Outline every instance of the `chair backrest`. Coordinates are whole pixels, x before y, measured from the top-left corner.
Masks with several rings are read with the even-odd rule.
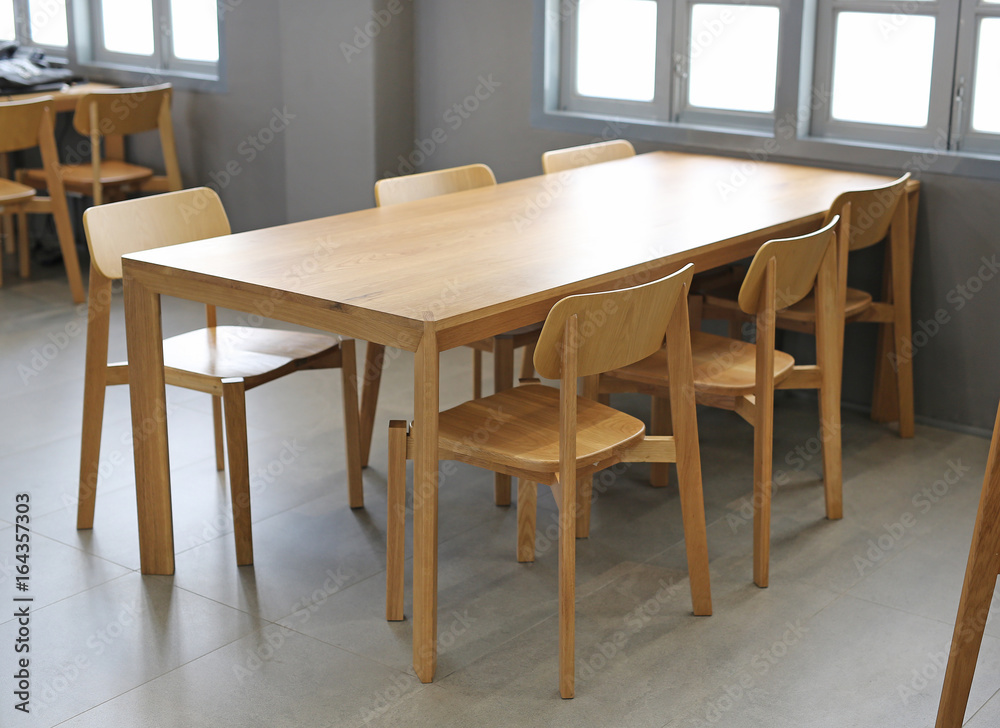
[[[670,276],[645,284],[621,290],[569,296],[556,303],[547,316],[538,340],[534,356],[535,369],[544,378],[559,379],[561,375],[562,350],[566,321],[575,314],[578,322],[577,360],[578,376],[584,377],[627,366],[651,355],[661,348],[671,316],[683,291],[689,288],[693,273],[693,264],[688,264]]]
[[[632,144],[625,139],[612,140],[545,152],[542,157],[543,170],[547,174],[635,156],[635,150]]]
[[[0,153],[12,152],[32,148],[39,145],[39,133],[46,110],[51,114],[50,118],[54,118],[55,110],[54,100],[47,96],[39,99],[0,103]]]
[[[78,102],[74,118],[74,127],[81,135],[88,136],[126,135],[144,132],[158,128],[164,108],[169,109],[172,92],[171,84],[167,83],[156,86],[96,91],[83,95]]]
[[[836,215],[843,215],[844,205],[851,204],[850,224],[848,235],[848,250],[857,250],[876,244],[885,238],[897,207],[904,193],[911,173],[907,173],[898,179],[884,186],[863,190],[855,190],[842,193],[837,197],[827,213],[827,223]]]
[[[201,187],[91,207],[84,212],[83,220],[92,262],[106,278],[117,279],[122,277],[121,255],[140,251],[227,235],[231,232],[229,222],[219,197],[212,189]]]
[[[382,179],[375,183],[375,198],[377,206],[387,206],[487,186],[496,185],[496,179],[490,167],[484,164],[473,164],[464,166],[435,171]]]
[[[749,314],[757,313],[761,291],[763,287],[768,263],[771,259],[775,259],[775,271],[776,309],[784,308],[798,302],[812,290],[824,256],[835,239],[836,227],[840,220],[839,216],[835,216],[818,231],[798,237],[771,240],[759,248],[752,260],[739,293],[738,302],[742,311]]]

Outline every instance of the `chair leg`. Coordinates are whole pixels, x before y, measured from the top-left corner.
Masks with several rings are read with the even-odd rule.
[[[597,475],[593,475],[578,479],[576,486],[576,538],[588,538],[590,528],[593,485],[593,479]]]
[[[406,460],[406,421],[394,420],[389,424],[388,443],[388,452],[387,499],[388,503],[387,550],[386,618],[389,622],[403,620],[404,584]]]
[[[505,337],[498,337],[493,340],[494,379],[494,392],[500,392],[513,387],[514,357],[513,340]],[[495,506],[509,506],[511,502],[511,477],[503,474],[494,473],[494,492]]]
[[[873,422],[882,423],[892,422],[898,420],[899,412],[897,397],[896,377],[891,358],[896,355],[895,343],[892,324],[883,323],[878,325],[871,413],[870,417]]]
[[[673,435],[669,398],[663,397],[652,397],[651,430],[651,435]],[[665,487],[669,485],[669,463],[652,463],[650,472],[651,486],[656,487]]]
[[[915,420],[913,382],[913,369],[912,358],[904,355],[910,336],[910,311],[901,312],[897,311],[905,304],[897,303],[893,305],[897,310],[896,321],[893,326],[894,342],[894,350],[896,354],[895,376],[896,398],[898,403],[899,423],[899,436],[905,438],[912,438],[915,433]]]
[[[252,526],[251,519],[248,454],[247,443],[245,395],[243,379],[233,378],[222,380],[225,421],[225,429],[228,447],[229,473],[237,562],[239,566],[253,564]]]
[[[89,367],[85,376],[84,393],[83,426],[78,502],[77,529],[93,528],[99,467],[105,392],[104,378],[105,370],[103,365],[99,371],[92,371]]]
[[[27,213],[21,212],[18,215],[18,245],[19,273],[21,278],[25,279],[30,277],[30,245]]]
[[[78,503],[77,529],[89,529],[93,527],[99,466],[101,439],[107,375],[107,362],[109,327],[109,315],[107,307],[110,300],[111,282],[97,271],[96,266],[92,266],[90,273],[90,295],[86,344],[83,418]]]
[[[473,349],[473,399],[480,399],[482,396],[482,352],[477,349]]]
[[[366,352],[363,376],[360,413],[360,460],[362,469],[368,466],[369,457],[381,378],[385,357],[385,345],[370,343],[366,344]]]
[[[576,513],[574,513],[576,500],[575,483],[570,479],[554,490],[559,508],[559,585],[558,590],[559,612],[559,670],[560,696],[565,699],[573,698],[575,693],[575,534]]]
[[[222,472],[225,466],[222,403],[221,397],[212,395],[213,424],[215,448],[216,468],[218,472]]]
[[[517,491],[517,561],[523,563],[535,562],[535,549],[537,521],[537,483],[523,479],[518,480]]]
[[[360,427],[358,399],[355,340],[346,338],[341,343],[342,362],[341,366],[347,471],[349,491],[349,504],[351,508],[362,508],[364,504],[363,482],[360,449],[360,440],[359,431]]]
[[[536,342],[532,342],[524,346],[523,350],[520,373],[520,379],[529,379],[534,377],[534,371],[533,358],[536,346]]]

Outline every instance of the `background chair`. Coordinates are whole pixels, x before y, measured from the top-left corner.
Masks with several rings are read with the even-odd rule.
[[[691,385],[690,337],[686,300],[693,267],[689,265],[665,279],[623,290],[571,296],[556,304],[547,317],[535,353],[535,366],[543,377],[561,380],[559,389],[531,383],[463,404],[440,414],[439,437],[440,456],[518,477],[518,559],[534,560],[536,483],[550,485],[559,509],[559,555],[560,693],[564,699],[574,696],[575,552],[575,523],[578,506],[577,481],[620,462],[678,462],[680,495],[694,614],[711,615],[708,559],[694,395]],[[660,348],[666,335],[668,356],[663,365],[669,373],[676,414],[676,437],[647,437],[642,421],[577,394],[577,380],[643,359]],[[390,423],[389,448],[387,590],[387,620],[403,619],[403,570],[405,515],[405,462],[411,441],[404,421]],[[491,435],[485,442],[472,436],[486,425]],[[498,423],[496,412],[507,416]]]
[[[635,149],[631,143],[623,139],[618,139],[545,152],[542,156],[542,165],[545,173],[550,174],[590,165],[635,156]]]
[[[50,196],[40,196],[34,187],[0,177],[0,203],[7,233],[11,233],[10,219],[16,214],[18,221],[18,249],[20,276],[27,277],[30,273],[30,263],[27,213],[45,213],[53,216],[73,299],[77,303],[83,302],[85,295],[65,193],[59,173],[59,161],[54,138],[55,105],[50,96],[34,100],[0,104],[0,154],[39,147],[44,169],[38,170],[42,183],[41,188],[49,190]],[[0,265],[0,284],[2,284],[2,265]]]
[[[91,162],[87,164],[68,164],[61,167],[62,182],[66,190],[92,197],[95,204],[123,199],[128,192],[146,191],[159,192],[180,190],[182,185],[170,111],[172,92],[170,83],[151,87],[96,91],[80,97],[73,120],[74,127],[80,134],[89,138],[91,147]],[[157,177],[151,168],[125,162],[121,139],[125,136],[158,129],[166,175]],[[39,189],[44,189],[47,181],[42,170],[20,170],[17,177],[20,182]],[[101,139],[105,140],[105,156],[101,152]]]
[[[486,164],[473,164],[460,167],[379,180],[375,185],[376,204],[381,207],[482,187],[496,185],[496,179],[491,169]],[[482,352],[492,353],[494,360],[494,390],[498,392],[512,387],[514,383],[514,350],[524,348],[520,378],[529,378],[533,375],[532,354],[542,325],[538,324],[520,328],[491,338],[468,344],[473,350],[473,397],[479,399],[482,395]],[[498,474],[495,484],[495,504],[503,506],[511,504],[511,483],[507,476]],[[362,403],[362,423],[366,432],[373,428],[375,400],[366,386]],[[366,361],[375,361],[383,356],[384,347],[368,343]],[[363,460],[367,462],[368,447],[364,447]]]
[[[237,562],[241,565],[253,563],[245,403],[245,391],[300,369],[340,368],[343,390],[349,498],[351,508],[363,507],[363,492],[360,460],[356,365],[354,341],[316,334],[247,327],[217,326],[215,306],[207,306],[207,327],[164,340],[165,383],[213,394],[217,470],[223,470],[221,399],[224,403]],[[112,280],[122,278],[121,255],[128,253],[230,234],[229,223],[217,193],[204,187],[89,208],[83,218],[92,259],[90,281],[78,522],[78,529],[93,527],[105,386],[128,383],[129,371],[127,363],[107,364]]]
[[[900,437],[914,436],[914,407],[912,357],[908,354],[911,331],[911,311],[912,237],[910,233],[910,213],[906,188],[910,177],[909,172],[891,183],[871,189],[845,192],[837,197],[827,213],[826,222],[839,215],[848,234],[841,237],[842,245],[838,244],[838,300],[845,313],[845,322],[874,322],[882,324],[877,351],[872,410],[872,420],[889,421],[898,417]],[[888,237],[883,277],[883,301],[874,301],[871,294],[847,286],[848,253],[874,245]],[[704,318],[723,318],[730,320],[732,337],[746,319],[732,296],[735,284],[714,291],[706,289],[702,314]],[[777,313],[776,328],[815,334],[817,318],[815,296],[809,295],[801,301]]]
[[[1000,568],[1000,407],[997,414],[963,587],[937,715],[936,728],[960,728],[963,723],[987,619],[989,615]]]
[[[822,371],[819,366],[796,366],[793,357],[774,349],[775,310],[793,304],[805,297],[815,285],[833,286],[835,265],[834,237],[837,217],[820,230],[807,236],[769,241],[756,252],[740,291],[738,302],[742,311],[753,316],[758,328],[756,345],[697,331],[692,332],[693,384],[699,403],[734,411],[754,427],[754,467],[753,490],[754,526],[754,582],[761,587],[768,586],[770,511],[772,480],[773,401],[775,388],[798,388],[805,385],[820,387],[821,420],[828,423],[835,412],[839,415],[839,371]],[[670,421],[671,399],[677,387],[664,377],[669,348],[633,365],[602,374],[599,384],[600,392],[640,392],[654,396],[654,428],[664,427]],[[822,437],[827,516],[832,519],[842,518],[839,416],[836,429]],[[828,341],[827,329],[833,322],[827,317],[820,317],[816,324],[821,328],[817,341]]]

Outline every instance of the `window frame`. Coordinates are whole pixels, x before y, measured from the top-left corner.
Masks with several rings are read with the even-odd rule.
[[[955,57],[957,39],[958,7],[954,2],[944,3],[939,0],[914,0],[905,5],[885,0],[820,0],[815,31],[816,55],[813,86],[821,103],[813,110],[811,136],[823,138],[835,138],[891,145],[930,146],[950,125],[953,70],[948,60]],[[833,60],[836,46],[837,16],[841,12],[929,16],[935,19],[934,43],[928,106],[928,122],[923,128],[840,120],[832,118]],[[912,8],[919,8],[919,12],[901,12]]]
[[[608,113],[584,112],[561,108],[559,94],[561,78],[560,37],[558,31],[563,20],[573,12],[578,0],[535,0],[531,123],[535,127],[602,138],[624,137],[655,142],[665,147],[763,160],[812,164],[869,171],[873,173],[926,172],[1000,180],[1000,135],[987,135],[989,144],[985,149],[972,149],[970,137],[960,150],[950,149],[948,133],[936,135],[929,144],[814,136],[811,122],[825,103],[813,91],[816,57],[816,28],[819,0],[778,0],[780,15],[778,76],[773,127],[766,130],[635,118],[617,109]],[[961,0],[964,12],[968,0]]]
[[[567,70],[559,75],[559,104],[561,109],[570,112],[644,119],[666,123],[676,123],[727,128],[753,128],[764,132],[774,126],[774,113],[739,111],[698,107],[688,103],[688,75],[687,60],[691,43],[692,7],[701,4],[774,7],[781,11],[781,0],[649,0],[657,5],[657,32],[654,98],[648,102],[583,96],[575,89],[579,12],[564,12],[558,32],[560,67]],[[778,44],[779,58],[782,35],[779,27]],[[578,11],[580,0],[572,0],[573,5]]]
[[[958,117],[953,126],[951,145],[960,152],[979,153],[999,153],[1000,134],[976,131],[972,127],[972,112],[977,90],[975,85],[980,35],[980,21],[985,18],[1000,18],[1000,3],[986,3],[979,0],[963,4],[958,41],[960,51],[956,56],[954,114]]]
[[[13,41],[24,47],[32,47],[41,49],[49,59],[59,62],[67,62],[69,45],[73,41],[67,27],[67,46],[55,46],[38,42],[32,38],[31,30],[29,0],[10,0],[14,13],[15,37]],[[67,8],[67,23],[68,25],[69,5],[72,0],[66,0]]]

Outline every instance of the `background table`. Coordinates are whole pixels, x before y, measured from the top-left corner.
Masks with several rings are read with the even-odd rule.
[[[124,281],[142,572],[149,574],[173,574],[174,560],[160,316],[161,293],[249,312],[415,351],[413,638],[414,667],[421,681],[432,680],[436,663],[439,352],[542,320],[555,302],[567,295],[652,280],[693,261],[699,271],[749,256],[767,239],[815,230],[838,192],[883,184],[892,178],[797,166],[677,153],[657,152],[553,175],[531,178],[421,201],[361,211],[124,256]],[[840,343],[830,341],[828,365],[839,369]],[[839,417],[822,425],[839,433]]]

